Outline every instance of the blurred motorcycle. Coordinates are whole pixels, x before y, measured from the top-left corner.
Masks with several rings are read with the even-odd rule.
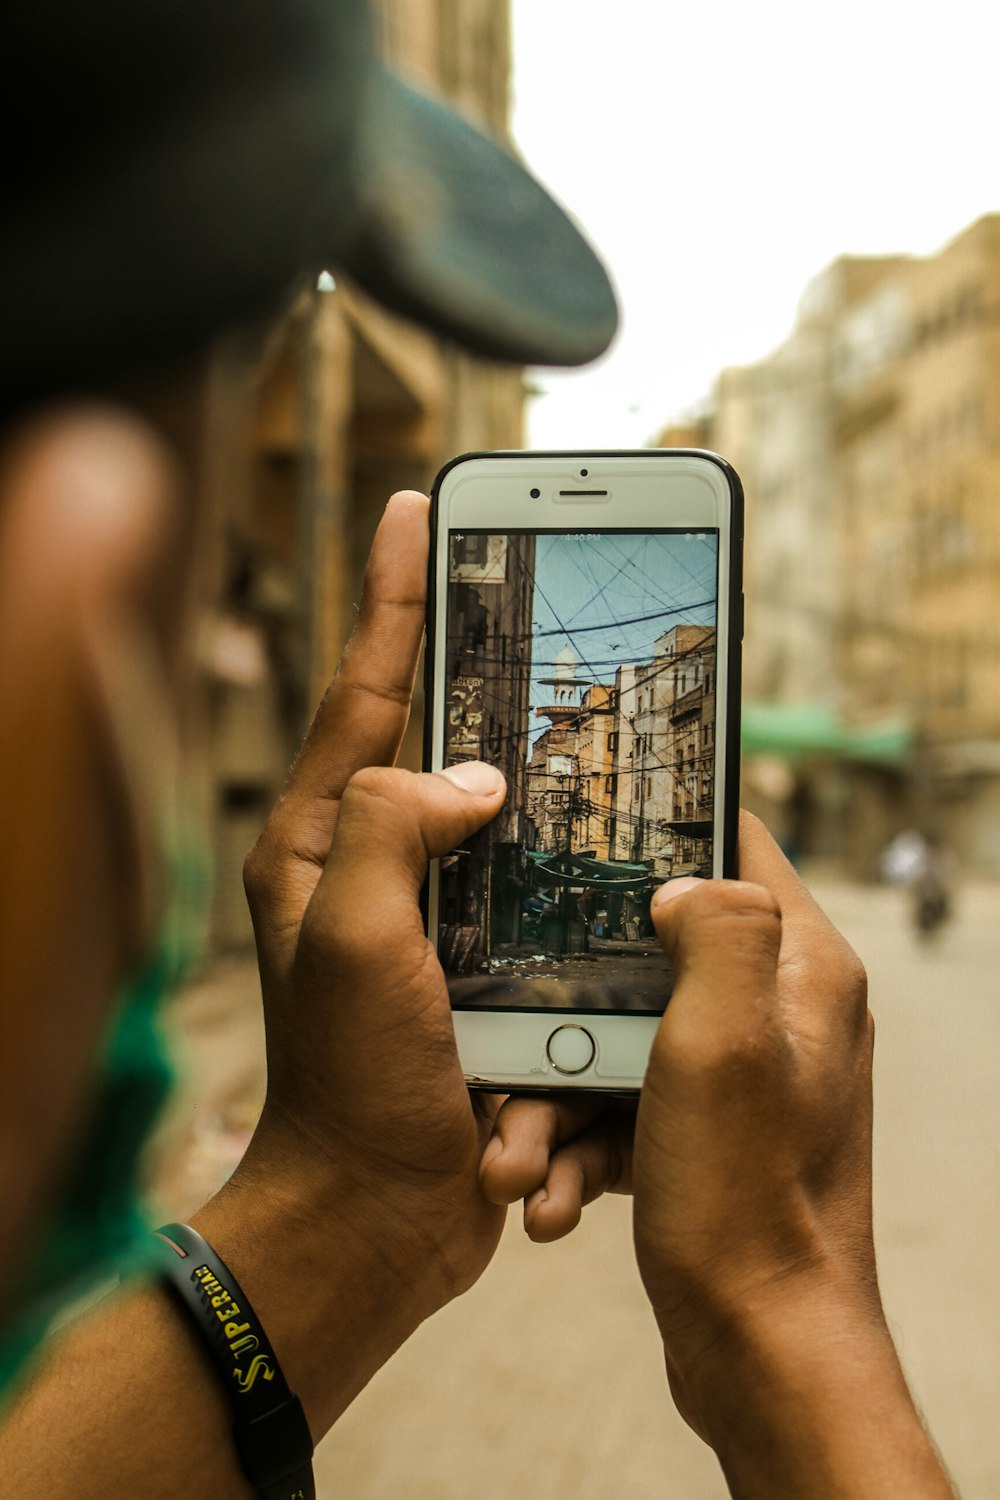
[[[922,940],[929,940],[943,928],[953,915],[954,870],[951,858],[938,839],[913,830],[906,830],[898,835],[884,852],[882,863],[883,878],[909,888],[911,917],[916,932]]]
[[[936,881],[920,881],[915,889],[914,921],[918,932],[923,938],[929,938],[948,921],[952,914],[949,893]]]

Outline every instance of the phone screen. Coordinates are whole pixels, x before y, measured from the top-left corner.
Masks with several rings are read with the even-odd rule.
[[[500,768],[508,781],[505,803],[493,822],[440,862],[438,949],[455,1009],[662,1013],[673,979],[648,915],[652,893],[665,879],[713,873],[719,531],[712,529],[561,531],[449,530],[444,693],[444,764],[480,758]]]

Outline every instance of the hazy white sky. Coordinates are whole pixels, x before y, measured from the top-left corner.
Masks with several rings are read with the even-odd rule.
[[[958,0],[932,7],[887,0],[843,0],[832,8],[777,0],[691,0],[683,5],[633,0],[513,0],[515,79],[514,134],[530,165],[579,220],[610,266],[623,307],[623,326],[610,353],[582,373],[537,375],[547,392],[529,405],[528,443],[535,447],[634,446],[700,403],[722,366],[759,359],[787,335],[806,282],[840,253],[932,252],[980,214],[1000,208],[1000,18],[991,0]]]

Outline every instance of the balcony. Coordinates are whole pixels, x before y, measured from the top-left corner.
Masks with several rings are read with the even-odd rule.
[[[699,714],[705,699],[705,693],[702,685],[698,685],[674,700],[669,709],[669,718],[672,723],[676,723]]]

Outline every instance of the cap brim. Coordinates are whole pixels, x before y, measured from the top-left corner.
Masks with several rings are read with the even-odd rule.
[[[374,72],[361,135],[357,177],[361,201],[354,235],[337,257],[344,268],[376,300],[488,357],[516,363],[579,365],[596,358],[609,344],[617,327],[618,309],[607,271],[564,211],[512,155],[453,111],[380,67]]]
[[[19,154],[2,249],[0,403],[31,399],[47,391],[98,384],[184,356],[230,324],[264,313],[306,269],[340,265],[381,302],[484,355],[519,363],[581,364],[599,355],[614,334],[618,310],[605,271],[566,215],[507,152],[452,111],[388,74],[371,55],[365,1],[250,6],[234,36],[230,8],[218,2],[190,9],[161,1],[129,10],[129,24],[99,26],[91,64],[82,72],[78,58],[93,21],[89,11],[76,28],[55,27],[60,45],[50,54],[51,15],[44,5],[33,28],[5,27],[7,73],[29,79],[38,121]]]

